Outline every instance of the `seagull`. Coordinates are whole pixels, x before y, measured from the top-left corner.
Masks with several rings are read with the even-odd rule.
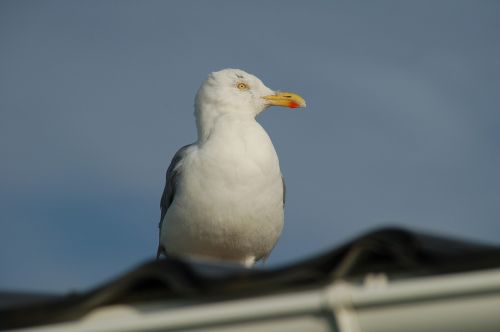
[[[240,69],[225,69],[210,74],[198,90],[195,100],[195,113],[198,138],[196,142],[180,148],[174,156],[166,173],[166,182],[160,204],[161,214],[157,260],[161,255],[202,260],[214,260],[240,264],[250,268],[258,261],[267,258],[280,237],[284,222],[285,184],[280,170],[278,157],[270,138],[264,129],[256,120],[256,116],[272,105],[294,108],[305,107],[306,103],[302,97],[295,93],[274,91],[265,86],[260,79]]]

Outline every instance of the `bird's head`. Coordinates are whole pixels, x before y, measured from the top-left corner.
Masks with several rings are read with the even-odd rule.
[[[253,75],[238,69],[225,69],[210,74],[207,80],[203,83],[198,92],[196,98],[196,106],[197,112],[206,112],[200,108],[207,108],[221,112],[238,112],[250,115],[254,117],[270,106],[283,106],[293,108],[306,107],[305,99],[295,93],[274,91],[264,85],[262,81]]]

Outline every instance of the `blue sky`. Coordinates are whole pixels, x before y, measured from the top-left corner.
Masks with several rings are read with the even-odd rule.
[[[366,231],[388,224],[494,243],[500,243],[500,19],[500,3],[493,1],[308,1],[4,1],[0,2],[0,201],[2,231],[0,235],[0,289],[59,291],[87,289],[155,256],[159,202],[164,183],[164,173],[176,149],[196,139],[193,111],[194,94],[209,72],[229,67],[241,68],[260,77],[270,88],[298,92],[308,101],[307,111],[272,108],[259,118],[274,142],[287,183],[286,228],[267,265],[290,263],[338,245]]]

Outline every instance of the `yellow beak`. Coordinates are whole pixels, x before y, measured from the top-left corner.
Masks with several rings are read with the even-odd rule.
[[[304,99],[299,95],[294,93],[286,92],[277,92],[277,93],[263,97],[267,102],[268,105],[289,107],[291,108],[306,107],[306,103]]]

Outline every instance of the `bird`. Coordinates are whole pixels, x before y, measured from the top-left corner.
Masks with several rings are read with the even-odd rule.
[[[250,268],[258,261],[267,259],[279,239],[283,228],[286,186],[280,169],[278,156],[269,136],[262,126],[256,121],[256,117],[270,106],[282,106],[292,108],[306,107],[306,101],[297,93],[272,91],[259,78],[240,69],[224,69],[209,74],[197,92],[194,105],[198,139],[193,143],[182,147],[175,154],[167,170],[165,185],[160,204],[159,242],[156,259],[163,255],[189,259],[234,263]]]

